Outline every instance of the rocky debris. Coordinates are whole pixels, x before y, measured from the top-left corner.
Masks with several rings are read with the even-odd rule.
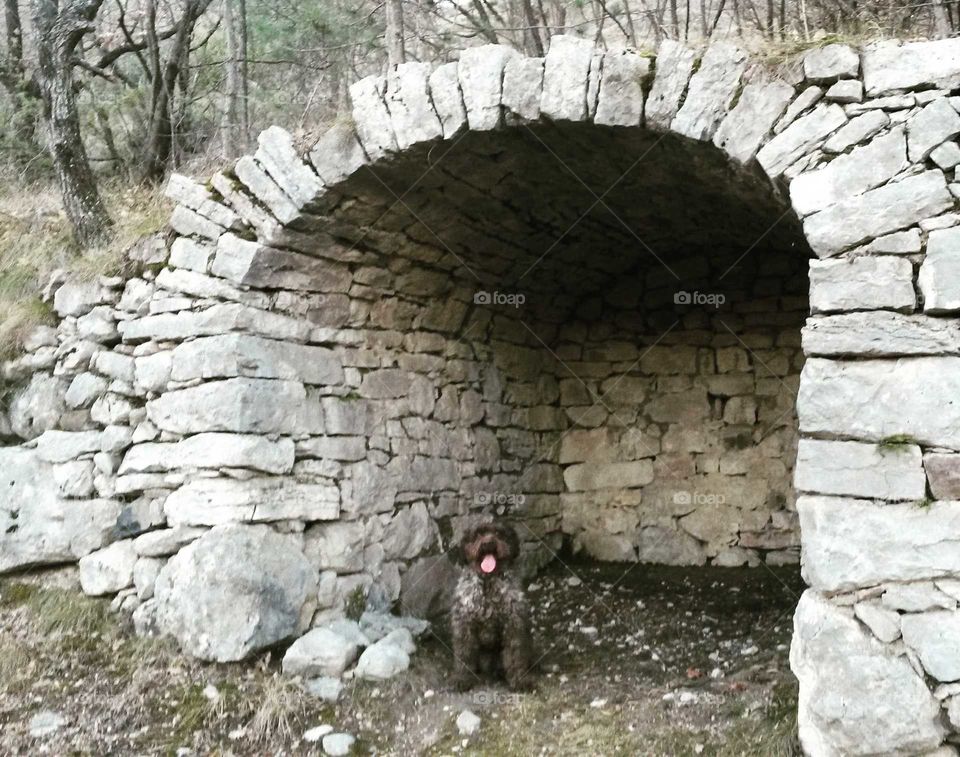
[[[340,677],[356,658],[359,647],[356,639],[346,636],[328,627],[314,628],[295,641],[287,650],[283,659],[283,672],[288,675],[298,675],[309,679],[319,676]]]
[[[321,740],[325,736],[333,732],[333,726],[326,724],[322,724],[320,725],[309,729],[303,733],[302,739],[309,743],[314,743]]]
[[[51,736],[60,730],[63,726],[67,724],[67,719],[60,713],[50,710],[42,710],[31,717],[29,724],[29,731],[31,738],[42,739]]]
[[[852,609],[835,606],[815,591],[809,589],[801,597],[795,617],[795,626],[790,655],[791,667],[801,682],[798,718],[800,740],[805,751],[811,754],[856,753],[924,752],[938,747],[946,733],[940,719],[940,706],[906,659],[867,634],[854,618]],[[882,730],[875,727],[878,722],[884,723]]]
[[[464,710],[457,716],[456,723],[457,728],[460,735],[468,737],[473,735],[478,731],[481,724],[481,718],[470,710]]]
[[[400,628],[391,632],[378,641],[366,648],[360,656],[355,672],[355,677],[376,680],[386,680],[406,670],[410,664],[410,656],[415,650],[415,645],[410,631],[405,628]]]
[[[304,689],[307,693],[324,701],[333,703],[338,700],[344,685],[338,677],[328,676],[319,676],[321,677],[311,678],[304,681]]]
[[[344,733],[332,733],[323,737],[322,745],[325,754],[331,757],[342,757],[350,753],[356,738],[350,734]]]
[[[317,581],[316,571],[304,557],[295,538],[276,533],[266,526],[226,525],[214,528],[186,546],[170,559],[160,572],[155,587],[157,625],[162,632],[174,636],[185,651],[202,659],[222,662],[242,659],[251,653],[292,637],[304,629],[312,613]],[[214,617],[218,622],[211,624],[209,619]]]

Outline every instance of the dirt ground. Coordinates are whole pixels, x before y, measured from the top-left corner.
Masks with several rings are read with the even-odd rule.
[[[278,673],[280,650],[237,665],[206,664],[181,656],[170,642],[137,638],[111,615],[105,602],[79,596],[73,569],[27,575],[0,580],[0,754],[191,754],[252,755],[323,754],[319,744],[302,739],[306,730],[325,724],[358,737],[353,752],[392,755],[797,755],[794,718],[796,687],[787,662],[792,613],[803,584],[793,569],[688,569],[570,563],[548,567],[530,586],[540,664],[534,691],[517,695],[494,683],[456,694],[449,685],[450,655],[443,634],[423,636],[409,672],[385,684],[348,681],[336,706],[312,698]],[[45,710],[63,717],[63,724],[48,736],[30,737],[30,719]],[[471,736],[460,735],[455,720],[466,709],[480,716],[480,725]]]

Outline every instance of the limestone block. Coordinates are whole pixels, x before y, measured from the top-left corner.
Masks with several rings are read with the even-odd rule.
[[[352,124],[345,121],[338,121],[320,136],[310,153],[310,161],[325,185],[331,186],[342,181],[351,175],[367,162],[366,154],[357,137]]]
[[[294,461],[294,442],[288,438],[275,441],[256,435],[213,433],[200,433],[177,442],[167,443],[151,443],[135,445],[128,450],[119,468],[118,475],[133,473],[149,473],[192,468],[248,468],[274,474],[286,473],[292,470]]]
[[[644,486],[653,480],[653,463],[649,459],[631,462],[614,463],[582,463],[569,466],[564,470],[563,477],[569,491],[579,491],[612,488],[624,488]]]
[[[160,631],[174,636],[184,651],[202,659],[223,662],[238,660],[291,637],[305,628],[315,607],[317,575],[297,546],[294,536],[277,534],[266,526],[229,525],[213,529],[175,554],[161,570],[155,585],[156,619]]]
[[[631,50],[611,50],[603,55],[601,76],[594,122],[598,124],[617,126],[640,126],[643,118],[643,92],[642,85],[650,70],[650,59],[641,56]]]
[[[282,664],[284,675],[298,675],[308,678],[319,676],[340,676],[357,657],[358,647],[356,640],[344,636],[330,628],[323,627],[312,630],[294,642],[285,653]]]
[[[901,636],[900,614],[895,611],[884,607],[880,602],[873,600],[864,602],[858,602],[854,608],[854,615],[864,623],[879,640],[886,643],[891,643]]]
[[[106,392],[108,383],[105,379],[92,373],[86,372],[74,377],[64,396],[65,405],[72,409],[89,408],[95,400]]]
[[[906,152],[906,140],[902,129],[896,129],[885,135],[878,137],[869,143],[835,159],[822,168],[801,174],[790,183],[790,195],[794,209],[802,216],[821,210],[840,200],[859,195],[884,183],[908,167]]]
[[[221,226],[196,212],[182,205],[177,205],[171,215],[169,221],[170,227],[183,237],[197,236],[215,241],[224,230]]]
[[[867,313],[849,313],[808,318],[802,332],[803,353],[812,356],[832,356],[851,355],[863,357],[881,357],[890,356],[960,354],[960,321],[916,315],[907,315],[886,311],[876,311]]]
[[[97,305],[103,304],[108,301],[104,292],[98,281],[90,281],[72,280],[66,282],[59,287],[54,294],[53,305],[55,312],[62,318],[69,316],[79,316],[88,312]]]
[[[812,150],[823,140],[846,123],[847,119],[841,107],[835,104],[825,104],[817,107],[810,113],[800,117],[764,145],[757,154],[757,159],[770,177],[774,178],[780,175],[795,162]]]
[[[914,504],[877,504],[864,500],[819,496],[800,496],[797,501],[804,558],[802,575],[813,588],[824,591],[847,591],[891,581],[914,581],[954,575],[960,568],[960,555],[955,546],[960,534],[960,502],[933,502],[925,508]]]
[[[397,144],[390,117],[384,99],[385,82],[381,76],[373,75],[360,80],[351,85],[349,89],[352,105],[352,112],[356,133],[370,161],[376,161],[388,154],[397,150]]]
[[[859,196],[838,201],[828,208],[807,217],[804,221],[804,231],[811,246],[819,257],[833,256],[847,248],[884,234],[908,227],[953,207],[954,202],[940,170],[931,170],[870,190]]]
[[[948,682],[960,680],[960,610],[938,610],[936,611],[902,615],[901,626],[904,643],[916,652],[928,674],[939,681]]]
[[[638,561],[671,565],[704,565],[706,561],[706,555],[699,541],[685,532],[670,528],[658,526],[651,526],[641,530],[638,540]]]
[[[846,441],[836,441],[801,439],[799,443],[794,481],[797,491],[889,500],[921,500],[925,496],[926,478],[923,471],[920,448],[912,443],[885,449],[875,444]]]
[[[668,130],[680,107],[683,96],[687,89],[697,58],[695,51],[674,40],[666,39],[660,45],[657,52],[655,76],[645,107],[645,121],[649,128],[662,131]]]
[[[12,432],[16,435],[27,440],[38,437],[46,431],[56,427],[66,408],[64,396],[69,384],[65,379],[42,373],[34,373],[26,387],[14,392],[13,397],[7,410]]]
[[[960,227],[930,231],[928,238],[926,255],[920,268],[918,282],[924,298],[924,311],[933,314],[951,313],[960,310],[960,282],[957,277],[960,276]]]
[[[133,585],[133,569],[138,557],[132,545],[131,539],[116,542],[105,548],[82,557],[79,561],[79,575],[81,587],[86,594],[97,596],[114,593]]]
[[[399,149],[403,150],[415,144],[441,138],[443,134],[442,125],[431,101],[429,81],[432,65],[428,63],[408,62],[399,64],[388,76],[385,100],[389,111],[395,136]]]
[[[362,521],[348,521],[319,524],[309,527],[304,534],[304,552],[311,564],[321,570],[333,570],[343,573],[357,572],[364,568],[364,547],[366,530]]]
[[[217,304],[202,311],[192,312],[168,313],[140,318],[119,323],[119,330],[125,341],[136,342],[152,340],[181,340],[198,336],[219,335],[232,331],[248,332],[266,337],[284,340],[305,341],[310,333],[311,325],[303,320],[265,311],[235,303]]]
[[[856,50],[847,45],[837,44],[831,44],[821,47],[814,48],[807,52],[803,61],[804,72],[806,79],[815,82],[827,82],[839,79],[852,79],[858,76],[860,65],[860,57]]]
[[[336,487],[328,484],[298,484],[283,478],[272,478],[241,480],[219,478],[215,479],[197,479],[182,486],[168,496],[164,504],[164,512],[171,526],[214,526],[227,523],[246,522],[250,523],[286,520],[318,521],[336,519],[339,514],[339,495]]]
[[[544,58],[521,58],[508,59],[504,71],[502,104],[512,116],[527,121],[537,120],[540,115],[540,101],[542,93],[544,70]]]
[[[794,96],[794,88],[784,82],[773,82],[764,84],[749,84],[744,87],[737,104],[723,120],[713,138],[714,143],[734,159],[746,163],[753,158]]]
[[[246,286],[327,292],[345,292],[350,288],[351,278],[349,268],[345,265],[324,259],[264,246],[256,242],[244,240],[232,234],[226,234],[220,238],[212,268],[213,274]]]
[[[960,117],[948,99],[944,97],[933,101],[907,122],[908,148],[910,160],[916,164],[925,160],[936,147],[960,133]]]
[[[906,254],[919,253],[923,247],[919,229],[913,228],[904,231],[891,233],[875,239],[862,249],[868,253],[891,254]]]
[[[502,124],[501,103],[503,76],[506,65],[509,61],[520,57],[519,53],[511,47],[500,45],[485,45],[466,49],[461,52],[457,73],[470,130],[491,130]]]
[[[142,557],[165,557],[177,553],[180,549],[193,541],[208,530],[200,527],[174,527],[147,532],[133,539],[134,550]]]
[[[946,89],[954,89],[960,86],[960,40],[954,39],[899,44],[895,42],[880,43],[867,46],[862,53],[863,77],[868,97],[876,97],[893,93],[900,90],[906,90],[932,85]]]
[[[214,253],[214,247],[208,244],[201,243],[185,237],[179,237],[171,244],[169,265],[179,268],[184,268],[201,273],[207,272]]]
[[[429,80],[430,96],[441,124],[444,139],[450,139],[456,135],[466,126],[467,116],[458,78],[458,63],[454,61],[437,67],[430,75]]]
[[[832,85],[825,94],[827,100],[841,104],[858,103],[863,100],[864,90],[862,82],[855,80],[843,80]]]
[[[256,161],[264,167],[273,179],[294,202],[300,209],[312,204],[323,191],[323,184],[316,174],[300,157],[294,145],[292,134],[278,126],[270,126],[258,135],[258,148],[255,154]]]
[[[315,400],[308,401],[303,384],[294,381],[236,378],[205,383],[194,387],[168,392],[147,403],[147,416],[159,429],[184,434],[212,431],[228,431],[242,433],[275,433],[298,434],[323,433],[321,405]]]
[[[817,592],[808,589],[801,597],[794,619],[794,630],[790,654],[791,667],[800,682],[798,717],[799,736],[804,752],[813,755],[855,755],[924,753],[937,747],[945,735],[938,703],[904,656],[870,636],[856,620],[849,608],[837,607]]]
[[[913,311],[916,306],[916,297],[913,286],[913,269],[909,261],[903,258],[888,256],[863,257],[810,261],[810,307],[814,314],[840,311],[882,309]]]
[[[48,430],[37,439],[36,452],[38,459],[52,463],[61,463],[78,458],[101,450],[102,431],[89,431],[71,432],[56,430]]]
[[[543,115],[555,121],[582,121],[588,117],[587,106],[587,89],[591,63],[595,50],[591,41],[567,35],[558,35],[551,38],[544,65],[543,91],[541,96],[540,109]]]
[[[828,153],[842,153],[850,147],[865,141],[884,129],[891,122],[888,114],[881,110],[874,110],[853,118],[829,138],[823,145],[823,150]]]
[[[745,50],[727,42],[714,42],[706,50],[700,67],[690,80],[686,97],[671,125],[671,130],[685,136],[699,140],[710,140],[736,96],[747,62],[747,54]]]
[[[957,601],[937,588],[931,580],[904,584],[891,584],[886,587],[881,599],[883,606],[900,612],[924,612],[936,609],[956,609]]]
[[[822,88],[815,86],[810,86],[805,88],[787,108],[783,116],[774,126],[774,133],[779,134],[796,121],[798,117],[806,112],[822,99],[824,92]]]
[[[960,455],[945,453],[929,452],[924,455],[923,463],[929,482],[932,495],[935,499],[952,500],[960,500]]]

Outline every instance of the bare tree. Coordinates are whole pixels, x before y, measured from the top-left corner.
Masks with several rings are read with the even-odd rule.
[[[90,246],[104,240],[110,233],[111,221],[100,196],[82,139],[75,94],[74,59],[82,39],[94,28],[93,23],[103,0],[33,0],[33,20],[37,38],[36,45],[39,85],[42,96],[48,147],[60,189],[64,208],[78,242],[84,246]]]
[[[386,42],[388,66],[392,69],[406,60],[402,0],[386,0],[385,4],[386,20]]]
[[[225,63],[225,77],[224,108],[222,127],[223,148],[224,158],[234,158],[241,154],[246,147],[249,140],[249,104],[248,88],[246,0],[224,0],[224,27],[227,44],[227,59]]]

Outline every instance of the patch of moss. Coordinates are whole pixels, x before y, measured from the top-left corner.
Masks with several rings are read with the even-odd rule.
[[[37,585],[18,581],[5,581],[0,584],[0,607],[9,608],[20,606],[29,602],[40,590]]]
[[[877,443],[878,450],[882,453],[891,452],[900,452],[911,446],[919,445],[919,443],[913,436],[906,434],[897,434],[885,437]]]
[[[366,607],[366,592],[362,586],[358,586],[347,597],[344,607],[345,617],[358,622]]]

